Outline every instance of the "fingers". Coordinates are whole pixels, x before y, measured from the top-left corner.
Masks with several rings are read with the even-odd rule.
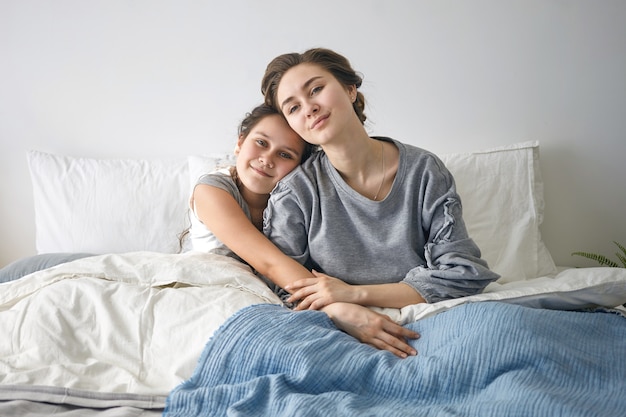
[[[292,293],[298,290],[315,284],[319,280],[316,278],[303,278],[289,284],[284,287],[284,289]]]
[[[316,294],[311,294],[313,295],[308,296],[301,300],[298,305],[293,309],[298,311],[303,310],[319,310],[327,305],[331,303],[327,300],[323,298],[315,298]],[[292,299],[297,300],[297,298],[292,295],[287,301],[294,302],[290,300]]]
[[[417,351],[413,347],[408,344],[406,339],[416,339],[420,337],[418,333],[403,327],[394,322],[391,318],[385,315],[379,314],[379,322],[374,327],[378,329],[369,337],[368,344],[382,350],[386,350],[401,358],[405,358],[417,355]]]
[[[309,307],[315,300],[313,297],[316,293],[314,289],[307,289],[305,288],[292,293],[290,297],[289,297],[287,301],[292,303],[299,302],[299,310],[303,310]]]
[[[386,350],[401,358],[416,355],[417,351],[407,343],[407,339],[415,339],[420,337],[418,333],[403,327],[396,323],[389,317],[362,306],[343,302],[328,304],[323,311],[330,317],[338,328],[344,331],[362,342],[382,350]]]
[[[399,334],[397,334],[398,337],[402,337],[406,339],[416,339],[420,338],[420,334],[407,328],[399,326],[401,330]]]
[[[378,333],[377,338],[379,348],[387,350],[402,358],[404,358],[417,355],[417,351],[405,341],[408,339],[416,339],[420,337],[419,334],[403,327],[390,320],[389,324],[385,324],[383,327],[383,332]]]
[[[386,350],[399,357],[400,358],[404,359],[410,356],[416,356],[418,352],[409,345],[405,343],[397,343],[399,342],[398,338],[397,340],[388,342],[380,339],[376,339],[370,344],[374,347],[380,350]]]

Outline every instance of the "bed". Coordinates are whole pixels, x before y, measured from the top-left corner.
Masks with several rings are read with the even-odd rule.
[[[215,154],[156,160],[83,158],[32,151],[27,155],[35,200],[37,255],[8,265],[0,271],[0,415],[13,416],[301,416],[400,416],[411,415],[552,416],[619,416],[626,408],[626,268],[557,268],[540,235],[544,200],[537,141],[463,154],[440,155],[455,177],[470,235],[477,241],[492,269],[502,276],[480,295],[399,309],[376,309],[423,335],[413,343],[419,354],[404,360],[361,343],[335,328],[323,312],[292,312],[244,265],[224,256],[189,251],[178,235],[188,226],[187,199],[198,175],[233,161],[229,155]]]

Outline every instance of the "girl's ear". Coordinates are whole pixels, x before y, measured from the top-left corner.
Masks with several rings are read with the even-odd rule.
[[[234,150],[234,154],[237,155],[238,155],[241,149],[241,147],[245,139],[245,138],[241,133],[238,138],[237,143]]]

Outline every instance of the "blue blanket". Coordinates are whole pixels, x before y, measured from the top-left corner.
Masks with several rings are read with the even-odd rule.
[[[324,313],[312,311],[294,312],[277,306],[263,305],[249,307],[232,316],[208,343],[191,378],[172,391],[167,401],[164,416],[322,416],[547,416],[614,416],[626,415],[626,318],[615,313],[558,311],[537,309],[496,302],[484,302],[464,305],[409,325],[423,336],[414,343],[419,355],[402,360],[387,352],[374,349],[337,330]]]

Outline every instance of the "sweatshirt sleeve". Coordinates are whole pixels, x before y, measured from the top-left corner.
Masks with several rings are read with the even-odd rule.
[[[429,303],[481,293],[489,283],[498,279],[499,275],[489,269],[486,261],[482,259],[480,250],[473,240],[469,237],[463,220],[461,199],[457,193],[453,176],[439,159],[433,156],[431,169],[427,169],[420,182],[420,189],[422,205],[418,211],[420,218],[418,222],[425,233],[426,243],[423,249],[426,265],[417,266],[407,273],[403,282],[412,287]]]
[[[279,182],[272,192],[263,216],[263,231],[267,238],[273,242],[282,252],[302,264],[309,269],[309,249],[308,245],[307,224],[308,220],[304,213],[303,202],[300,202],[295,193],[283,183]]]

